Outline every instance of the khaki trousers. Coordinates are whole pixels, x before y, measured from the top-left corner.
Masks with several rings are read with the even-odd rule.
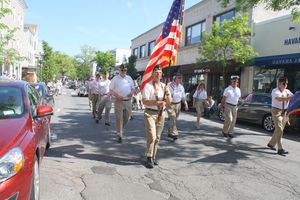
[[[115,110],[116,130],[117,134],[119,137],[123,137],[123,130],[124,128],[128,123],[130,119],[132,112],[132,105],[131,100],[125,101],[117,101],[116,99],[115,104]]]
[[[282,114],[282,110],[280,109],[272,108],[271,111],[272,115],[272,119],[273,119],[275,125],[275,129],[272,136],[271,140],[269,142],[270,145],[275,146],[277,143],[278,150],[283,149],[282,145],[282,141],[283,131],[285,127],[287,120],[287,118],[285,114]]]
[[[225,105],[224,114],[225,120],[223,128],[223,133],[227,134],[231,132],[232,134],[233,130],[233,129],[236,123],[237,115],[237,110],[238,110],[237,106],[234,106],[226,103]]]
[[[92,111],[93,117],[96,117],[97,115],[97,110],[98,98],[98,94],[92,94],[92,99],[91,97],[92,103]]]
[[[165,112],[162,113],[161,120],[159,121],[157,121],[158,116],[158,112],[157,111],[153,111],[146,109],[145,110],[144,115],[145,129],[147,145],[146,149],[145,154],[146,157],[150,157],[154,158],[156,157],[158,145],[160,140],[161,134],[163,130],[165,118]]]
[[[174,135],[178,135],[178,132],[176,124],[177,119],[179,116],[181,108],[181,101],[180,103],[167,105],[167,111],[169,119],[169,125],[168,134]]]
[[[98,98],[98,103],[97,107],[98,109],[98,114],[97,118],[100,119],[101,114],[102,115],[104,109],[105,107],[105,117],[104,115],[105,122],[109,122],[110,120],[109,116],[111,108],[111,103],[109,95],[99,95]]]

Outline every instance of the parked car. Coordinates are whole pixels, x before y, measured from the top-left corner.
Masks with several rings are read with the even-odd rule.
[[[52,106],[42,104],[42,98],[34,86],[27,82],[21,81],[0,81],[0,199],[39,199],[39,168],[46,149],[50,147],[51,142],[50,133],[50,117],[53,113]]]
[[[44,101],[44,103],[48,104],[48,105],[52,106],[52,108],[54,107],[55,103],[53,95],[53,91],[50,91],[46,85],[45,83],[41,82],[37,83],[34,83],[35,88],[36,88],[42,97]]]
[[[88,93],[87,84],[83,84],[79,86],[78,91],[78,96],[82,97],[83,96],[88,96]]]
[[[274,131],[275,128],[274,123],[272,119],[271,109],[272,105],[272,101],[271,94],[267,93],[251,93],[241,98],[246,101],[245,102],[241,104],[238,105],[239,108],[237,114],[237,120],[240,121],[244,121],[256,124],[262,125],[262,126],[265,130],[270,132]],[[300,128],[300,112],[297,113],[290,116],[291,120],[290,121],[292,122],[290,126],[288,125],[285,127],[290,128],[294,128],[298,129],[299,126]],[[222,112],[220,112],[219,118],[224,121],[224,118],[222,114]]]

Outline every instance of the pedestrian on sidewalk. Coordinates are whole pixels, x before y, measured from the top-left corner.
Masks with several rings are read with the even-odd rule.
[[[146,84],[142,92],[142,100],[145,107],[144,115],[145,127],[146,139],[147,145],[145,153],[146,159],[146,168],[152,168],[156,165],[158,165],[157,158],[157,150],[163,128],[164,126],[165,112],[164,112],[166,104],[170,104],[172,101],[172,97],[170,96],[170,92],[167,86],[163,83],[161,83],[162,73],[161,69],[158,65],[153,68],[152,74],[152,81]]]
[[[96,120],[96,123],[100,122],[99,121],[97,117],[97,113],[98,107],[97,108],[98,102],[99,92],[98,85],[100,81],[100,74],[98,73],[97,72],[96,76],[95,80],[94,80],[91,82],[90,87],[92,98],[91,97],[92,101],[92,112],[93,118],[97,119]]]
[[[206,102],[207,98],[207,92],[205,88],[205,84],[203,83],[199,83],[195,92],[193,96],[193,107],[195,107],[197,115],[196,121],[195,125],[196,129],[200,129],[200,120],[201,116],[204,111],[204,106]]]
[[[278,80],[278,84],[276,88],[273,89],[271,94],[272,98],[272,107],[271,111],[273,120],[275,125],[275,129],[271,138],[267,145],[270,149],[275,150],[276,150],[275,146],[277,145],[278,151],[276,152],[280,155],[288,154],[288,151],[284,150],[282,145],[282,141],[283,131],[285,127],[287,121],[286,110],[288,106],[289,102],[293,95],[291,91],[287,89],[288,81],[289,80],[285,77],[280,77]]]
[[[111,81],[110,86],[110,92],[113,96],[115,99],[115,118],[116,122],[117,142],[122,143],[123,134],[124,128],[128,123],[131,117],[132,111],[132,104],[131,99],[134,93],[134,84],[132,78],[128,75],[127,74],[127,68],[123,65],[125,64],[121,64],[119,67],[119,75],[115,76]]]
[[[98,107],[97,119],[100,120],[102,117],[103,110],[105,109],[105,116],[104,114],[105,125],[110,126],[110,116],[111,104],[111,97],[109,91],[111,90],[109,89],[111,81],[109,79],[109,74],[108,72],[104,72],[103,79],[99,81],[98,87],[99,93],[98,99],[98,103],[97,107]]]
[[[167,105],[166,106],[169,119],[169,123],[168,136],[169,137],[175,140],[178,138],[178,132],[176,124],[176,122],[179,116],[181,109],[181,102],[183,102],[185,106],[185,111],[188,111],[188,105],[186,99],[184,87],[181,85],[183,76],[180,72],[177,72],[175,76],[175,80],[169,83],[168,86],[169,91],[170,89],[170,94],[172,98],[172,100],[171,104]]]
[[[237,105],[241,96],[241,91],[239,87],[238,86],[239,77],[237,76],[232,76],[231,79],[231,85],[230,85],[224,90],[223,95],[221,102],[221,112],[223,112],[225,119],[222,133],[224,137],[234,138],[233,137],[232,133],[236,123],[237,113],[238,108]]]

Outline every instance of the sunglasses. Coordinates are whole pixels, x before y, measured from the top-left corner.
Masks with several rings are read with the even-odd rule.
[[[123,72],[127,71],[127,69],[121,69],[122,73]]]
[[[288,84],[287,82],[284,82],[282,83],[284,86]]]

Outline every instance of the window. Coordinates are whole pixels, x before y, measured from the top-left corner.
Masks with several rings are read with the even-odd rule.
[[[0,89],[0,119],[14,118],[18,118],[19,117],[23,114],[25,109],[24,106],[24,102],[22,93],[21,89],[15,87],[5,86],[1,86]]]
[[[214,17],[214,21],[215,21],[219,24],[225,20],[229,20],[233,18],[234,17],[236,13],[235,14],[235,10],[232,10],[221,14]]]
[[[283,76],[284,76],[284,69],[272,69],[260,67],[255,67],[254,70],[253,90],[254,91],[256,92],[271,93],[272,89],[276,87],[277,85],[277,81],[278,77]]]
[[[134,48],[133,51],[133,53],[132,53],[134,56],[138,57],[138,48]]]
[[[148,43],[148,56],[150,56],[154,48],[155,44],[155,40]]]
[[[146,45],[142,45],[141,47],[140,45],[140,53],[139,56],[140,54],[139,58],[144,58],[146,55]]]
[[[196,24],[189,27],[187,27],[186,32],[186,45],[189,45],[197,43],[201,41],[203,32],[205,31],[205,22],[201,22],[201,23]]]

